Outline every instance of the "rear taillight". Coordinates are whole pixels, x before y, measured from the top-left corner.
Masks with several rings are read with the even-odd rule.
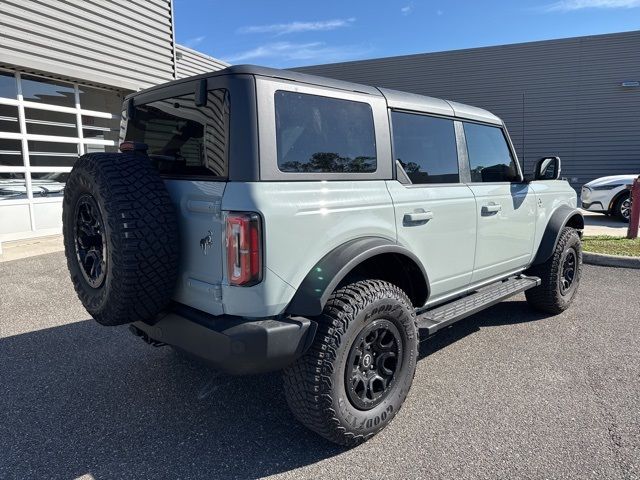
[[[262,246],[260,217],[257,213],[229,212],[226,219],[227,272],[229,284],[240,286],[250,286],[259,283],[262,279]]]

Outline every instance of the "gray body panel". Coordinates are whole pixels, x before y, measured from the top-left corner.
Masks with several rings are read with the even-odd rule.
[[[183,257],[176,301],[211,314],[258,318],[283,315],[299,289],[308,290],[310,278],[320,282],[311,295],[325,302],[337,278],[325,278],[317,268],[320,260],[350,242],[373,237],[414,255],[429,282],[430,296],[424,306],[434,305],[478,287],[525,270],[531,264],[553,212],[560,208],[576,208],[576,194],[565,181],[471,183],[462,121],[480,122],[502,128],[517,165],[517,157],[501,120],[490,112],[458,103],[260,67],[239,66],[178,81],[128,97],[135,105],[195,91],[204,80],[209,88],[227,88],[231,93],[230,161],[228,181],[167,180],[169,188],[180,214]],[[278,89],[368,103],[373,113],[378,169],[372,173],[286,173],[279,170],[276,163],[274,94]],[[393,161],[388,110],[397,109],[454,119],[461,183],[405,185],[396,180],[396,169]],[[227,211],[258,212],[262,220],[263,281],[251,287],[231,286],[226,277],[226,248],[223,231],[225,216]],[[212,247],[206,256],[199,246],[206,235],[213,237]],[[488,204],[501,207],[490,215],[483,214]],[[427,220],[406,222],[407,215]]]

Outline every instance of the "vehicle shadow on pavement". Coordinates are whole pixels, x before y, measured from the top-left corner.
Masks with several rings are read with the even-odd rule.
[[[419,360],[438,351],[485,327],[497,327],[537,321],[548,318],[552,315],[532,309],[525,300],[503,301],[492,307],[460,321],[428,338],[422,337],[419,352]]]
[[[298,424],[287,408],[279,373],[238,378],[221,375],[199,361],[188,358],[168,348],[153,348],[129,334],[126,327],[104,328],[89,320],[0,339],[0,377],[3,389],[0,399],[0,478],[74,478],[88,474],[97,480],[111,478],[255,478],[287,471],[337,455],[346,450],[322,439]],[[520,300],[500,304],[455,325],[421,344],[420,357],[427,356],[482,328],[539,320],[548,316],[534,311]]]
[[[2,387],[0,399],[0,478],[75,478],[88,474],[97,480],[110,478],[256,478],[297,468],[342,453],[344,449],[325,441],[298,424],[287,408],[279,374],[244,377],[227,377],[194,360],[187,359],[168,348],[149,347],[128,333],[126,327],[104,328],[89,320],[0,339],[0,376]]]

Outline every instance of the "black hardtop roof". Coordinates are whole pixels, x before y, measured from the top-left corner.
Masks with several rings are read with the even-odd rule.
[[[220,70],[184,78],[159,85],[128,95],[125,100],[139,95],[166,89],[170,89],[174,86],[207,78],[222,76],[241,75],[250,75],[280,79],[312,85],[366,94],[384,98],[389,106],[393,108],[403,108],[409,110],[415,110],[443,115],[447,115],[500,125],[502,121],[490,112],[483,109],[436,98],[383,88],[378,88],[371,86],[303,73],[253,65],[235,65]]]
[[[379,96],[383,96],[377,88],[371,86],[350,82],[338,80],[320,76],[273,68],[245,64],[243,65],[235,65],[216,71],[201,74],[176,80],[155,86],[130,94],[126,98],[136,97],[139,94],[167,88],[183,83],[201,79],[226,75],[239,75],[244,74],[275,78],[333,88],[342,90],[351,91]]]

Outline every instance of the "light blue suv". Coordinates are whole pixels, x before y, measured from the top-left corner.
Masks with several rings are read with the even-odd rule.
[[[153,345],[170,345],[206,359],[224,372],[243,374],[283,369],[286,394],[291,411],[309,428],[334,442],[352,446],[366,440],[386,426],[400,409],[413,380],[418,353],[418,334],[427,336],[521,291],[532,306],[554,314],[569,307],[580,281],[582,216],[576,208],[576,192],[560,178],[560,161],[556,156],[539,160],[533,179],[525,179],[503,122],[485,110],[443,100],[279,70],[249,66],[234,67],[169,83],[128,96],[123,107],[121,153],[87,154],[78,160],[65,187],[63,220],[68,267],[78,295],[90,314],[102,325],[130,324],[131,331]]]

